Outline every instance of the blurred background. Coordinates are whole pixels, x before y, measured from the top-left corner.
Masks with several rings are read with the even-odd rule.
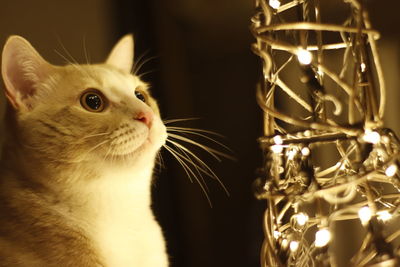
[[[0,42],[2,46],[9,35],[18,34],[28,39],[40,53],[53,64],[65,64],[65,60],[58,53],[67,57],[71,55],[79,62],[86,62],[85,49],[92,63],[103,61],[114,44],[124,34],[133,33],[135,37],[135,54],[137,59],[148,60],[139,71],[145,81],[151,83],[153,95],[158,99],[164,119],[187,118],[201,118],[188,122],[183,122],[175,125],[211,130],[222,134],[226,138],[216,138],[233,150],[237,161],[225,160],[218,162],[200,151],[196,151],[217,174],[230,192],[228,197],[216,179],[206,179],[212,204],[211,208],[199,185],[190,181],[174,158],[164,151],[163,155],[165,167],[158,171],[154,189],[154,209],[166,235],[172,267],[259,266],[259,250],[263,238],[262,227],[262,215],[265,204],[253,197],[251,186],[257,167],[261,165],[261,153],[255,140],[262,134],[262,123],[261,114],[255,102],[255,87],[260,75],[259,59],[250,52],[250,45],[254,40],[249,31],[250,19],[253,13],[253,0],[84,0],[1,0],[0,15]],[[399,35],[400,17],[398,13],[400,3],[394,0],[380,1],[367,1],[373,23],[382,34],[380,50],[389,90],[386,117],[388,126],[400,133],[399,112]],[[0,101],[2,115],[4,110],[3,94]],[[209,141],[204,140],[200,142],[218,148]],[[332,5],[332,15],[336,12]]]

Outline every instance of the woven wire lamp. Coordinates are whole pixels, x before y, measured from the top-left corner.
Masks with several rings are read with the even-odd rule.
[[[266,200],[264,223],[265,237],[261,253],[261,266],[339,266],[337,251],[339,237],[357,232],[360,238],[347,238],[345,246],[353,247],[345,262],[347,266],[400,266],[398,258],[400,223],[396,219],[400,213],[398,163],[400,144],[394,132],[382,125],[385,106],[385,87],[376,45],[379,35],[371,26],[367,11],[361,0],[334,0],[329,1],[311,0],[284,1],[274,0],[256,0],[256,12],[252,20],[251,29],[256,39],[252,49],[263,61],[263,77],[257,91],[257,100],[264,113],[264,135],[259,140],[265,159],[255,184],[256,197]],[[337,226],[342,221],[352,222],[341,232]],[[332,14],[332,5],[341,12]]]

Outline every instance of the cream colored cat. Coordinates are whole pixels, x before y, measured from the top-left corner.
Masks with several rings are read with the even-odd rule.
[[[129,35],[121,39],[115,46],[104,64],[54,66],[45,61],[26,40],[18,36],[11,36],[5,44],[2,56],[2,75],[9,104],[6,116],[6,138],[0,164],[0,266],[62,266],[159,267],[168,266],[165,244],[160,227],[155,220],[150,207],[151,203],[150,189],[156,154],[167,138],[166,129],[161,120],[156,102],[149,94],[147,85],[136,76],[130,74],[133,61],[133,38]]]

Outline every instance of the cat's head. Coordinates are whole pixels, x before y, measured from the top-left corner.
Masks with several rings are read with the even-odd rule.
[[[18,36],[13,36],[8,39],[4,47],[2,57],[2,75],[5,85],[5,93],[16,116],[16,132],[18,142],[31,153],[35,153],[44,160],[72,162],[92,162],[96,164],[108,162],[122,162],[130,164],[140,163],[154,157],[159,148],[164,144],[167,134],[161,119],[156,101],[150,96],[147,84],[131,73],[133,62],[133,36],[127,35],[116,44],[104,64],[87,65],[69,64],[65,66],[55,66],[44,60],[28,41]]]

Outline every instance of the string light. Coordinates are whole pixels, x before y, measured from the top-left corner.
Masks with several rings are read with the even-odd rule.
[[[348,14],[341,14],[348,19],[341,25],[324,14],[329,11],[324,1],[306,1],[290,0],[283,2],[276,0],[256,0],[257,9],[251,29],[256,39],[252,49],[263,61],[263,79],[257,91],[257,101],[264,113],[264,136],[259,139],[264,158],[258,182],[257,197],[268,200],[268,209],[264,216],[265,229],[277,229],[273,231],[264,231],[265,239],[261,256],[262,267],[273,266],[336,266],[332,256],[342,244],[330,245],[332,239],[343,227],[334,227],[336,222],[359,218],[359,239],[346,241],[362,245],[341,262],[351,262],[351,266],[382,266],[382,259],[375,255],[388,254],[400,259],[400,226],[387,227],[400,213],[400,181],[397,176],[400,153],[400,142],[392,130],[385,128],[383,120],[386,98],[385,84],[375,42],[379,35],[373,28],[362,1],[332,0]],[[338,43],[328,43],[331,39]],[[300,67],[300,72],[292,71]],[[400,266],[397,262],[391,266]]]
[[[281,4],[279,0],[269,0],[269,4],[272,8],[277,9],[279,8]]]
[[[392,217],[392,215],[389,211],[385,210],[381,210],[383,211],[378,211],[377,213],[378,219],[379,219],[384,222],[389,221]]]
[[[309,65],[312,61],[312,56],[311,52],[308,51],[304,49],[299,49],[297,52],[297,57],[299,62],[304,65]]]
[[[393,177],[396,174],[397,170],[397,166],[395,164],[391,164],[390,166],[386,168],[385,173],[385,175],[389,177]]]
[[[358,215],[363,225],[366,225],[370,220],[372,216],[372,212],[370,208],[366,206],[363,207],[359,209],[361,210],[358,211]]]
[[[293,252],[297,251],[297,250],[299,247],[299,242],[297,241],[291,241],[289,246],[291,251]]]
[[[374,144],[376,144],[380,142],[380,138],[381,138],[380,134],[378,132],[367,129],[364,134],[363,136],[363,140],[366,142]]]
[[[318,230],[315,235],[315,246],[318,247],[323,247],[327,245],[330,241],[331,239],[331,235],[330,231],[326,228],[321,228],[323,229]]]

